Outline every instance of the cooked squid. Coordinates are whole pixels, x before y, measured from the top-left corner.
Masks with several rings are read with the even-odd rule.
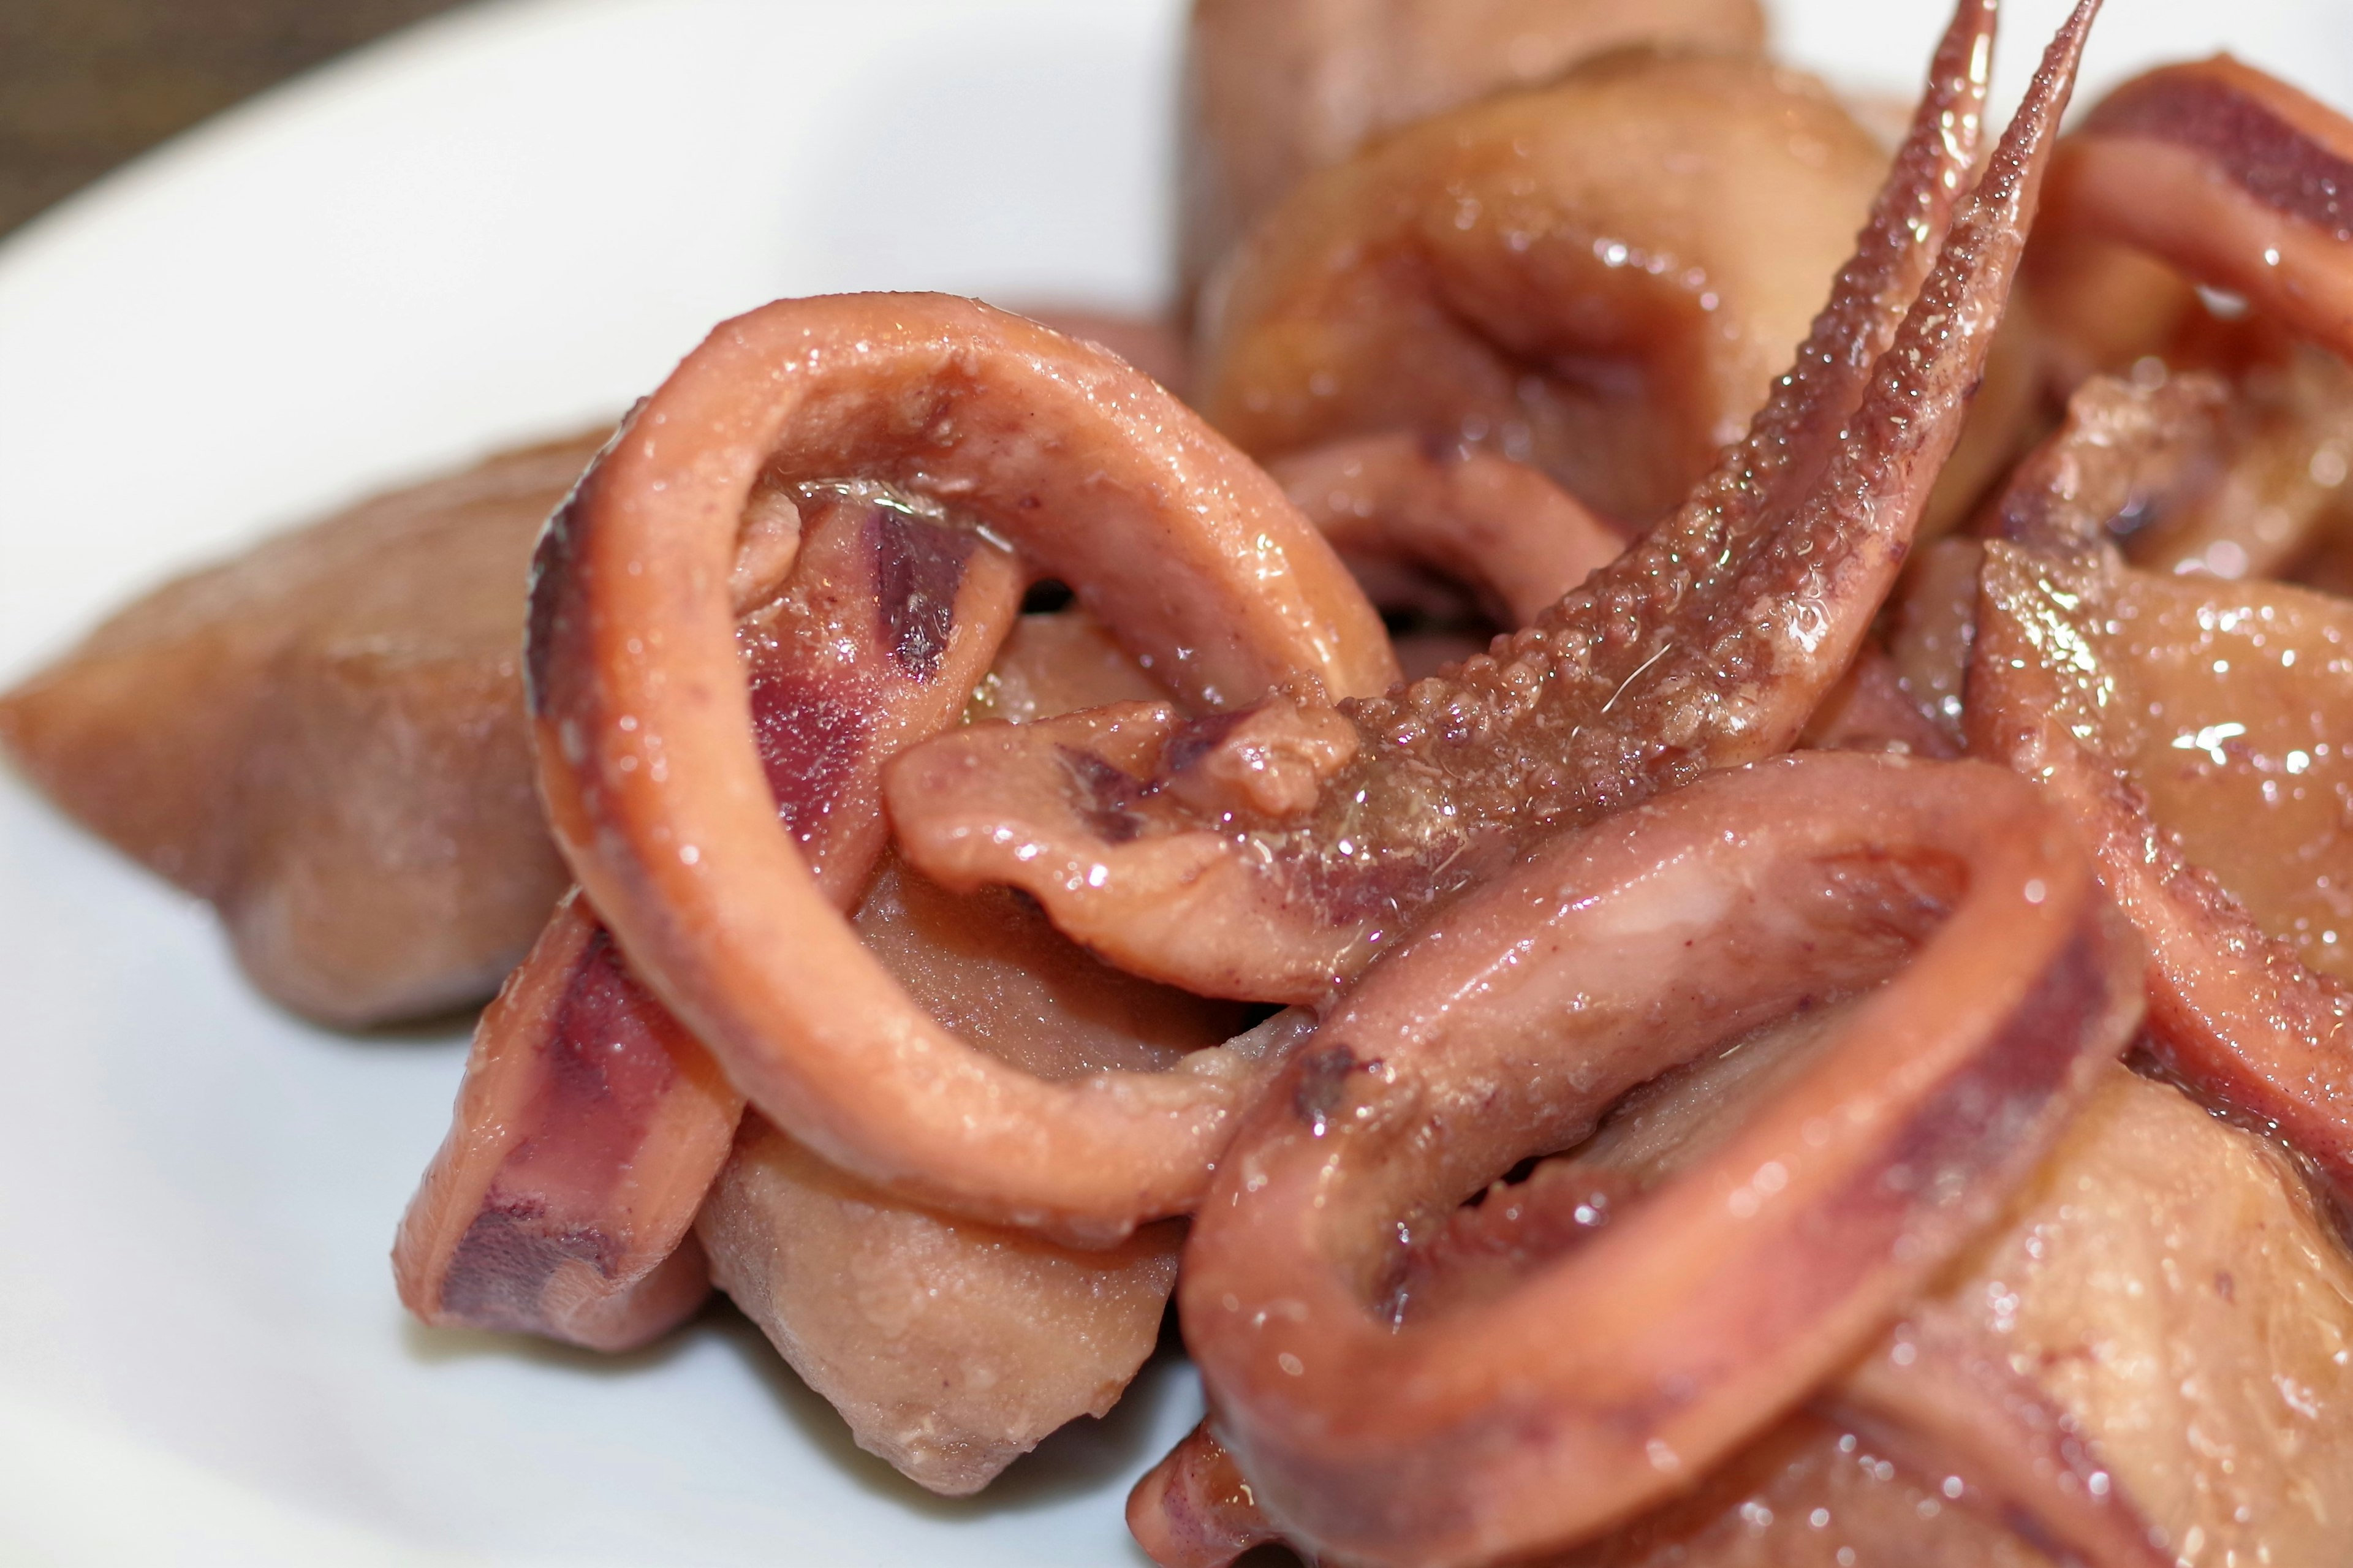
[[[1290,457],[1335,440],[1400,433],[1528,465],[1603,515],[1642,526],[1675,506],[1764,402],[1849,251],[1885,167],[1880,148],[1818,86],[1752,57],[1632,52],[1590,63],[1541,91],[1512,95],[1420,123],[1300,188],[1250,240],[1203,306],[1194,397],[1211,422],[1260,459]]]
[[[72,653],[0,698],[0,741],[36,784],[79,821],[165,878],[216,904],[241,966],[263,992],[301,1013],[342,1026],[379,1024],[475,1003],[493,991],[543,924],[569,879],[545,832],[522,716],[520,643],[526,569],[534,534],[601,443],[602,435],[508,452],[466,472],[378,498],[227,563],[173,582],[121,610]]]
[[[607,1350],[657,1337],[699,1304],[715,1276],[869,1447],[933,1490],[970,1492],[1068,1420],[1108,1407],[1151,1347],[1174,1275],[1176,1237],[1164,1226],[1101,1256],[935,1215],[828,1166],[755,1117],[736,1133],[744,1102],[701,1046],[635,980],[576,894],[482,1022],[452,1131],[404,1225],[395,1257],[406,1300],[427,1321],[539,1332]],[[879,842],[873,764],[906,734],[955,721],[977,682],[990,711],[1015,719],[1153,687],[1082,612],[1011,621],[1014,579],[1004,553],[896,505],[887,492],[831,488],[799,496],[765,490],[750,510],[732,582],[765,763],[781,816],[830,899],[857,908],[853,929],[928,1012],[980,1047],[1048,1079],[1107,1068],[1159,1068],[1242,1030],[1237,1008],[1165,991],[1103,969],[1004,893],[958,899],[890,864],[870,878]],[[977,666],[1014,630],[984,683]]]
[[[1751,50],[1762,43],[1766,20],[1756,0],[1196,0],[1189,21],[1181,125],[1180,234],[1182,291],[1187,298],[1226,250],[1303,176],[1343,159],[1379,134],[1506,88],[1540,83],[1588,58],[1640,42]]]
[[[956,1497],[977,1491],[1046,1436],[1078,1416],[1105,1415],[1155,1345],[1183,1237],[1178,1221],[1145,1226],[1113,1248],[1067,1248],[1032,1233],[944,1216],[845,1174],[753,1115],[745,1120],[740,1142],[696,1224],[717,1279],[810,1386],[836,1405],[862,1446],[932,1491]]]
[[[2156,578],[2097,558],[2081,563],[1995,541],[1987,544],[1968,691],[1970,748],[2035,778],[2065,802],[2099,855],[2108,889],[2147,940],[2152,1038],[2164,1060],[2206,1096],[2276,1129],[2342,1186],[2353,1180],[2353,1037],[2348,1024],[2352,858],[2344,835],[2342,731],[2336,725],[2353,606],[2293,586]]]
[[[545,788],[560,842],[637,969],[772,1121],[848,1171],[954,1212],[1101,1245],[1195,1201],[1242,1096],[1271,1065],[1232,1048],[1198,1052],[1165,1074],[1108,1072],[1052,1085],[971,1049],[914,1006],[824,900],[772,810],[745,719],[744,689],[721,574],[755,480],[886,482],[993,531],[1037,575],[1059,577],[1156,678],[1201,708],[1225,708],[1285,686],[1316,700],[1382,689],[1396,669],[1378,620],[1323,540],[1270,481],[1152,383],[1105,354],[986,308],[930,296],[869,296],[780,303],[723,326],[637,412],[554,523],[543,545],[531,629],[533,690]],[[1288,755],[1259,772],[1287,778]]]
[[[1200,0],[1194,20],[1187,268],[1224,248],[1189,358],[1161,328],[1071,315],[1062,332],[967,301],[906,294],[782,301],[721,325],[626,422],[554,511],[535,559],[521,671],[528,697],[466,732],[505,780],[525,721],[570,893],[481,1021],[450,1128],[395,1247],[402,1297],[423,1319],[620,1350],[664,1334],[723,1289],[868,1448],[934,1493],[969,1494],[1075,1416],[1106,1412],[1155,1342],[1173,1290],[1208,1413],[1130,1495],[1130,1528],[1166,1568],[1216,1568],[1268,1542],[1348,1568],[1931,1563],[2104,1567],[2327,1559],[2353,1502],[2353,1267],[2336,1226],[2353,1184],[2353,868],[2341,727],[2353,606],[2276,577],[2351,582],[2353,123],[2234,61],[2163,68],[2057,134],[2096,0],[2076,5],[1991,156],[1979,158],[1995,0],[1959,0],[1894,161],[1826,91],[1756,57],[1754,5]],[[486,560],[551,456],[514,458],[162,597],[0,708],[10,742],[69,786],[126,756],[189,760],[187,791],[92,795],[84,813],[222,904],[259,973],[315,1011],[367,1016],[480,982],[479,933],[428,952],[362,1005],[317,950],[271,958],[258,852],[189,827],[251,802],[226,737],[272,735],[350,627],[489,627],[487,591],[422,607],[434,582],[385,565],[459,527]],[[452,752],[479,638],[304,743]],[[537,824],[481,845],[547,868]]]
[[[1136,707],[1017,730],[972,729],[911,750],[885,775],[890,808],[909,858],[950,886],[1007,881],[1038,897],[1064,930],[1128,967],[1201,991],[1275,1001],[1312,1001],[1346,979],[1431,903],[1508,858],[1529,835],[1574,824],[1719,767],[1786,749],[1853,657],[1900,564],[1937,466],[1949,452],[2006,291],[2089,13],[2069,24],[1931,272],[1927,259],[1969,157],[1989,11],[1966,5],[1940,50],[1916,125],[1829,308],[1749,434],[1675,515],[1492,653],[1378,699],[1327,708],[1282,697],[1245,716],[1184,724],[1170,710]]]
[[[2219,1122],[2172,1089],[2111,1068],[2051,1155],[1989,1227],[1860,1362],[1681,1500],[1555,1560],[1546,1568],[1684,1564],[1686,1568],[1873,1563],[2168,1564],[2177,1562],[2327,1563],[2353,1491],[2353,1439],[2337,1414],[2353,1390],[2353,1268],[2332,1223],[2296,1168],[2265,1140]],[[1223,1449],[1206,1431],[1188,1439],[1139,1486],[1130,1511],[1140,1540],[1169,1568],[1217,1568],[1245,1545],[1281,1538]],[[1748,1045],[1613,1120],[1604,1138],[1662,1111],[1669,1163],[1712,1145],[1704,1083],[1757,1071]],[[1485,1228],[1488,1247],[1523,1249],[1500,1260],[1505,1284],[1553,1254],[1530,1215],[1567,1221],[1578,1244],[1591,1245],[1619,1215],[1580,1224],[1560,1204],[1516,1199],[1525,1184],[1493,1194],[1469,1217],[1505,1212]],[[1612,1152],[1547,1163],[1529,1180],[1557,1184],[1589,1210],[1597,1181],[1657,1130],[1638,1128]]]
[[[676,1254],[728,1151],[744,1100],[694,1038],[638,984],[576,892],[480,1024],[451,1131],[403,1223],[394,1258],[405,1301],[426,1321],[534,1331],[610,1350],[642,1342],[671,1328],[705,1293],[699,1254]],[[1016,615],[1019,588],[1011,559],[969,532],[900,507],[885,492],[767,489],[750,510],[731,580],[765,775],[776,809],[829,902],[847,909],[860,899],[885,842],[877,794],[880,763],[897,745],[955,722]]]
[[[1482,1563],[1569,1542],[1686,1485],[1855,1353],[1999,1205],[2127,1037],[2139,1011],[2134,946],[2110,925],[2087,862],[2028,790],[1972,765],[1820,754],[1715,777],[1560,839],[1467,897],[1356,986],[1246,1123],[1198,1216],[1179,1289],[1188,1346],[1202,1367],[1215,1427],[1268,1514],[1305,1547],[1366,1563]],[[1522,1158],[1576,1144],[1627,1089],[1788,1014],[1866,994],[1797,1073],[1757,1099],[1738,1134],[1593,1241],[1506,1293],[1421,1321],[1397,1254]]]

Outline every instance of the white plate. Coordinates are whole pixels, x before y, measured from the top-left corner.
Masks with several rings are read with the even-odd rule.
[[[80,196],[0,247],[0,682],[22,673],[107,605],[165,572],[364,489],[519,437],[568,428],[625,405],[720,317],[781,294],[901,286],[1145,309],[1165,288],[1171,58],[1181,0],[530,0],[474,9],[412,31],[219,119]],[[849,1447],[837,1420],[735,1319],[617,1362],[409,1327],[393,1299],[385,1255],[394,1220],[442,1130],[463,1049],[458,1037],[356,1040],[315,1032],[260,1005],[235,977],[206,913],[70,831],[15,783],[0,779],[0,992],[9,998],[0,1137],[0,1561],[14,1563],[1134,1563],[1119,1516],[1125,1486],[1190,1420],[1198,1400],[1181,1363],[1159,1363],[1112,1420],[1062,1435],[975,1503],[930,1500]],[[2340,101],[2353,101],[2353,26],[2339,0],[2256,0],[2222,23],[2206,3],[2116,0],[2095,48],[2094,83],[2151,58],[2233,47]],[[1787,50],[1845,80],[1908,87],[1941,18],[1941,0],[1802,0],[1783,9]],[[2002,57],[2011,90],[2058,10],[2057,0],[2018,2]]]

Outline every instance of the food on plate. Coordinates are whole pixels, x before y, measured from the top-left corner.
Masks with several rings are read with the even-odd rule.
[[[480,750],[506,773],[439,904],[474,931],[533,874],[543,928],[480,1020],[452,1121],[395,1245],[401,1297],[424,1320],[624,1350],[662,1336],[724,1290],[870,1449],[934,1492],[972,1493],[1066,1421],[1110,1409],[1155,1344],[1172,1294],[1208,1413],[1129,1497],[1136,1541],[1166,1568],[1216,1568],[1268,1542],[1351,1566],[2328,1563],[2352,1500],[2353,854],[2347,837],[2348,462],[2353,459],[2353,125],[2281,82],[2226,59],[2144,74],[2059,133],[2097,0],[2062,26],[1999,145],[1980,155],[1996,0],[1960,0],[1892,157],[1820,87],[1761,59],[1752,5],[1198,3],[1191,45],[1186,267],[1208,277],[1188,353],[1156,325],[902,293],[782,300],[721,324],[601,447],[545,447],[378,503],[145,601],[0,707],[8,742],[71,811],[220,903],[259,976],[322,1017],[367,1019],[480,985],[489,959],[380,953],[385,910],[322,918],[398,987],[305,990],[250,952],[239,898],[259,786],[332,812],[353,757]],[[411,835],[458,808],[445,777],[371,777],[358,805]],[[375,844],[286,835],[283,879],[348,891]],[[449,654],[385,662],[370,704],[312,694],[356,639]],[[512,795],[528,751],[571,890]],[[522,599],[522,510],[551,510]]]
[[[602,434],[501,455],[469,471],[375,500],[218,566],[171,583],[119,612],[63,659],[0,698],[0,742],[27,775],[77,818],[163,876],[216,904],[247,973],[273,999],[320,1020],[345,1026],[387,1022],[479,1002],[522,954],[569,879],[546,834],[522,718],[520,585],[539,526],[602,442]]]

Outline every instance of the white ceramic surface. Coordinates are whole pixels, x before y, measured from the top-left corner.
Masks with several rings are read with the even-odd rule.
[[[779,294],[927,286],[1020,300],[1149,307],[1165,286],[1172,0],[513,0],[419,27],[222,117],[87,192],[0,246],[0,681],[16,677],[132,588],[327,504],[516,437],[570,428],[624,405],[720,317]],[[849,1447],[837,1422],[738,1321],[721,1316],[651,1352],[614,1362],[409,1327],[393,1300],[384,1252],[408,1187],[440,1135],[463,1050],[458,1035],[351,1040],[313,1031],[259,1004],[234,974],[206,913],[64,826],[15,782],[0,775],[0,988],[10,997],[0,1113],[0,1563],[1136,1563],[1118,1517],[1126,1483],[1187,1424],[1198,1400],[1181,1363],[1160,1362],[1111,1421],[1065,1434],[975,1503],[933,1501]],[[2339,0],[2253,0],[2234,7],[2112,0],[2091,75],[2228,44],[2341,101],[2353,101],[2353,16]],[[1794,0],[1781,7],[1786,50],[1848,82],[1908,86],[1943,13],[1933,0]],[[2017,0],[2003,59],[2012,93],[2058,0]]]

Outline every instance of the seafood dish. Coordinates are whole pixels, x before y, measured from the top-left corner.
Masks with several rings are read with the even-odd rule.
[[[0,747],[60,810],[214,907],[251,983],[304,1017],[361,1029],[484,1003],[449,1123],[392,1242],[392,1281],[416,1320],[619,1353],[659,1342],[723,1294],[871,1452],[932,1493],[971,1496],[1069,1422],[1111,1411],[1174,1320],[1207,1395],[1202,1423],[1132,1484],[1128,1528],[1163,1568],[1218,1568],[1262,1549],[1350,1568],[2337,1563],[2353,1490],[2353,119],[2231,56],[2159,65],[2069,110],[2101,0],[2073,5],[2005,127],[1987,119],[1998,0],[1957,0],[1906,115],[1875,113],[1772,58],[1756,0],[1194,0],[1182,96],[1178,300],[1155,321],[902,292],[784,299],[722,322],[619,420],[384,495],[146,595],[0,699]]]

